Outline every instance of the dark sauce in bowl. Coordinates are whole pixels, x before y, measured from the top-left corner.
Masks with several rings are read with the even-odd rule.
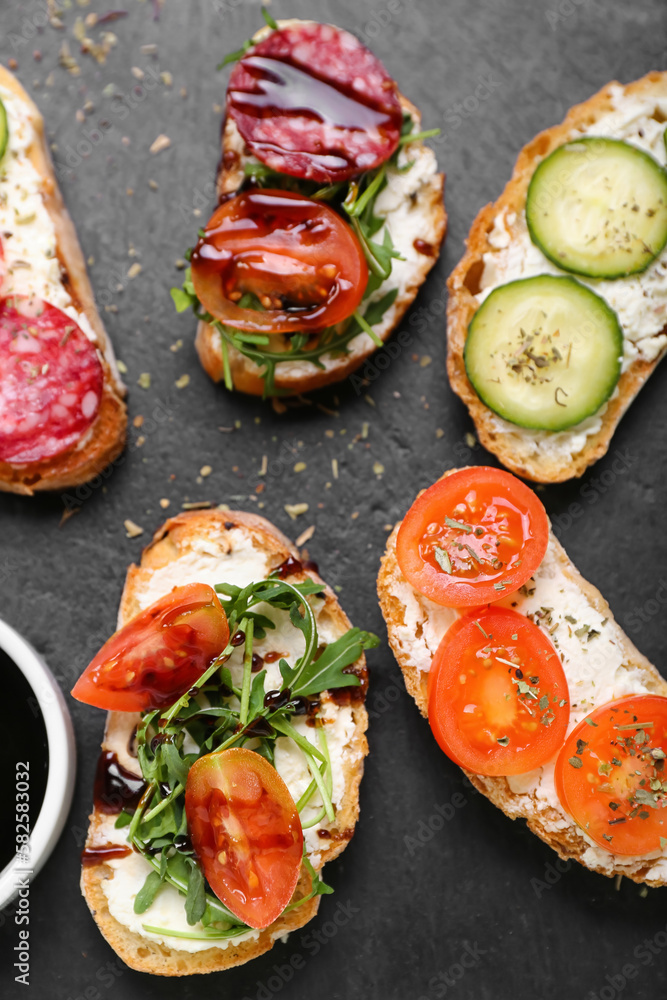
[[[49,759],[47,736],[44,719],[35,694],[22,672],[4,650],[0,649],[0,675],[3,691],[3,740],[5,748],[0,765],[0,801],[3,805],[3,815],[11,820],[0,825],[0,871],[12,862],[16,849],[16,833],[22,831],[23,819],[17,831],[18,817],[28,817],[31,834],[34,829],[44,798],[47,782]],[[15,803],[28,801],[29,807],[27,813],[21,807],[14,822]],[[25,773],[27,769],[29,776],[26,800]]]

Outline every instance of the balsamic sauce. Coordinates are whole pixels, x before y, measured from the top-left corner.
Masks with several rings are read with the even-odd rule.
[[[13,805],[18,801],[17,793],[21,792],[21,800],[30,802],[27,815],[31,833],[34,829],[43,801],[47,783],[49,756],[46,729],[43,716],[32,688],[16,664],[4,651],[0,649],[0,672],[3,682],[3,702],[5,709],[3,720],[3,734],[6,748],[0,770],[0,792],[4,813],[14,815]],[[5,822],[0,827],[0,871],[13,860],[16,848],[16,835],[18,831],[14,822]],[[25,770],[30,774],[25,788]],[[24,799],[27,791],[29,799]]]
[[[131,852],[129,846],[113,844],[106,844],[83,849],[81,856],[81,862],[84,867],[89,867],[104,863],[109,860],[128,856]]]
[[[264,654],[263,658],[265,663],[272,663],[276,662],[282,658],[285,658],[288,654],[277,651],[271,651]]]
[[[339,707],[361,705],[365,699],[368,687],[368,671],[366,667],[360,670],[354,670],[351,668],[344,668],[342,672],[353,674],[359,678],[359,685],[330,689],[328,693],[330,697]]]
[[[94,802],[96,809],[107,815],[116,815],[125,809],[130,811],[135,809],[145,790],[146,784],[143,778],[136,775],[126,769],[118,762],[117,755],[110,751],[102,751],[98,761],[94,784]]]
[[[426,256],[435,256],[435,249],[432,243],[417,238],[413,242],[413,246],[416,251]]]
[[[287,577],[301,573],[305,570],[318,574],[319,570],[318,564],[310,560],[302,561],[290,555],[272,572],[281,579],[286,579]]]
[[[330,130],[341,130],[351,132],[364,132],[375,140],[388,142],[400,127],[400,109],[396,106],[381,107],[366,103],[358,92],[352,88],[335,86],[317,76],[317,67],[302,68],[284,59],[249,54],[243,58],[243,68],[255,78],[256,83],[252,91],[230,90],[227,97],[234,109],[252,118],[306,118],[320,122]],[[327,173],[346,171],[355,166],[355,160],[347,155],[344,144],[339,142],[336,146],[318,153],[313,150],[308,151],[308,159]],[[282,152],[282,148],[268,141],[255,138],[255,147],[266,154]]]

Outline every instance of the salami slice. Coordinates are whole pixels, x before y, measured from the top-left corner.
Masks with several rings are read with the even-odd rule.
[[[18,464],[42,461],[57,455],[74,445],[90,427],[98,413],[103,391],[103,372],[96,348],[72,319],[60,310],[46,303],[22,296],[0,298],[0,461]]]
[[[230,80],[227,98],[228,110],[250,151],[261,161],[276,171],[325,183],[340,181],[377,166],[390,157],[398,145],[402,123],[402,112],[395,83],[377,58],[354,35],[332,26],[308,22],[275,31],[254,47],[237,63]]]

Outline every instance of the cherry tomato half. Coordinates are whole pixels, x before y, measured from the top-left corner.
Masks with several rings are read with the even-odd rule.
[[[212,216],[191,257],[191,271],[194,288],[201,305],[217,319],[237,329],[268,334],[319,330],[348,318],[359,306],[368,283],[368,269],[361,246],[351,228],[327,205],[292,192],[263,189],[245,192],[223,203]],[[249,308],[243,298],[250,293],[257,308]]]
[[[246,748],[234,748],[203,756],[194,763],[188,773],[185,796],[185,807],[191,841],[213,892],[233,913],[251,927],[264,928],[277,919],[291,899],[297,884],[303,856],[303,832],[295,804],[286,785],[278,773],[265,758]]]
[[[415,589],[438,604],[450,607],[478,606],[496,601],[515,592],[530,578],[542,562],[548,545],[549,525],[545,509],[533,491],[509,473],[490,467],[475,467],[457,471],[439,480],[419,496],[406,515],[397,535],[396,554],[402,573]]]
[[[448,756],[462,767],[481,775],[509,775],[525,773],[544,764],[554,756],[563,744],[570,714],[568,686],[558,654],[549,639],[530,620],[514,611],[495,607],[462,616],[447,631],[434,657],[429,676],[429,722],[438,743]]]
[[[166,707],[186,692],[228,644],[229,630],[225,613],[214,590],[208,585],[194,583],[176,588],[132,619],[107,641],[80,677],[71,693],[76,699],[102,709],[133,712]]]
[[[555,770],[555,783],[558,796],[564,809],[597,845],[616,855],[638,856],[660,850],[667,838],[667,698],[656,695],[627,696],[596,708],[569,735],[558,757]]]

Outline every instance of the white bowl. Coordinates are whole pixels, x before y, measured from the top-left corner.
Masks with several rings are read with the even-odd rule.
[[[76,768],[76,756],[74,736],[70,715],[61,691],[45,663],[33,647],[10,626],[0,619],[0,646],[21,671],[33,691],[41,710],[46,731],[49,756],[49,763],[46,787],[42,804],[30,838],[30,851],[29,864],[16,857],[0,872],[0,908],[4,907],[16,896],[18,889],[17,881],[25,876],[19,873],[27,868],[31,870],[30,879],[34,878],[49,857],[61,834],[72,800]],[[5,813],[8,807],[3,803]]]

